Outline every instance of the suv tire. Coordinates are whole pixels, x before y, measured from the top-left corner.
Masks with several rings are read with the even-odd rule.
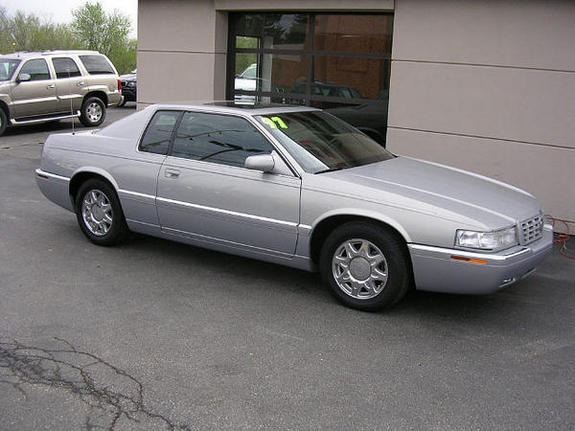
[[[80,120],[84,126],[89,127],[95,127],[100,125],[104,120],[106,116],[106,107],[103,101],[98,97],[90,97],[85,99],[82,105],[81,112]]]
[[[3,134],[6,129],[8,121],[7,116],[4,110],[5,109],[0,108],[0,136],[3,135]]]

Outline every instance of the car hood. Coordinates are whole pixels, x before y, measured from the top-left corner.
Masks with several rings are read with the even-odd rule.
[[[406,157],[399,157],[389,160],[353,168],[316,175],[328,177],[337,183],[336,188],[340,190],[342,186],[359,198],[379,202],[383,204],[398,206],[455,220],[458,215],[471,221],[475,221],[474,225],[486,229],[497,229],[525,220],[539,213],[541,209],[535,198],[527,192],[501,182],[480,175],[434,163]]]

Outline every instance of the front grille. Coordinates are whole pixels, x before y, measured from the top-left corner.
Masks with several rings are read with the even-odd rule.
[[[543,230],[544,220],[542,215],[538,215],[530,219],[524,221],[520,224],[520,228],[521,244],[528,244],[537,240],[541,238],[543,234]]]

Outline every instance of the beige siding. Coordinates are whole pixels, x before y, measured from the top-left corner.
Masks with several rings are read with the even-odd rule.
[[[429,63],[398,61],[393,64],[391,94],[391,106],[388,122],[391,126],[462,134],[575,148],[575,73],[557,72],[527,69]]]
[[[227,14],[214,11],[214,0],[139,0],[138,27],[139,31],[138,60],[138,106],[161,102],[203,100],[223,99],[225,95],[225,75],[227,32]]]
[[[225,54],[203,53],[195,53],[151,52],[138,52],[138,103],[142,105],[161,102],[189,102],[194,101],[220,99],[224,98],[223,86],[219,84],[218,80],[225,80],[218,71],[225,67]]]
[[[464,0],[451,1],[441,0],[396,0],[394,59],[414,59],[428,61],[512,66],[575,71],[575,35],[575,2],[571,0],[496,0],[492,1]]]

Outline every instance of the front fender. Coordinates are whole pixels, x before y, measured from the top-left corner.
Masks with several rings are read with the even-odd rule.
[[[323,221],[331,217],[338,216],[356,216],[372,219],[387,224],[396,230],[403,238],[408,243],[412,242],[410,235],[398,221],[393,218],[379,212],[366,209],[350,208],[341,208],[329,211],[323,214],[314,220],[311,227],[311,233],[313,233],[314,229]]]

